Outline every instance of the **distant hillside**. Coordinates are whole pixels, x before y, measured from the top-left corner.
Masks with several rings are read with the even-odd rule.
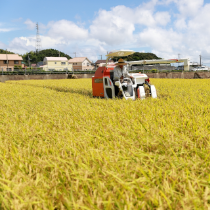
[[[46,50],[42,50],[39,52],[32,51],[29,53],[25,53],[27,54],[22,55],[24,63],[25,62],[28,66],[28,54],[29,54],[30,60],[31,58],[30,63],[37,63],[41,61],[43,61],[44,57],[59,57],[59,51],[54,49],[44,49]],[[71,56],[68,55],[62,52],[60,52],[60,57],[66,57],[67,59],[71,59]]]
[[[160,59],[162,59],[152,53],[145,53],[135,52],[134,54],[130,55],[127,57],[121,57],[125,60],[130,61],[145,60]],[[119,58],[116,57],[112,59],[115,61],[118,61]]]
[[[1,49],[0,50],[0,54],[15,54],[15,53]]]
[[[144,60],[148,60],[157,59],[161,59],[161,58],[152,53],[141,53],[137,52],[133,54],[128,56],[127,59],[127,61]]]

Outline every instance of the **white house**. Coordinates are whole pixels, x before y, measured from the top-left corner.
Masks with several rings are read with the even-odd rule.
[[[72,64],[70,64],[68,63],[68,59],[65,57],[45,57],[43,61],[43,70],[48,71],[53,70],[62,71],[69,70],[67,71],[72,71]]]

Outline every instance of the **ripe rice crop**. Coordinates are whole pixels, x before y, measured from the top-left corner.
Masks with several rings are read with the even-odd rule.
[[[150,99],[133,101],[121,99],[108,100],[93,98],[90,78],[77,80],[8,81],[0,84],[0,209],[124,209],[210,209],[210,80],[160,79],[153,79],[152,82],[156,87],[158,94],[158,99]]]

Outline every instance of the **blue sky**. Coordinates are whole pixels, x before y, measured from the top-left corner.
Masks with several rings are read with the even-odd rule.
[[[128,1],[122,0],[108,1],[87,1],[81,0],[73,1],[63,0],[57,1],[51,0],[39,1],[13,0],[1,1],[0,18],[0,48],[5,49],[22,54],[35,49],[36,32],[35,23],[39,22],[42,49],[53,48],[63,51],[71,56],[74,56],[73,52],[77,52],[77,56],[86,56],[95,62],[102,54],[104,59],[107,51],[118,49],[129,49],[141,52],[152,52],[163,58],[177,58],[179,53],[181,58],[190,58],[191,61],[198,61],[201,53],[203,63],[210,65],[210,2],[202,0],[160,0],[142,1],[132,0]]]

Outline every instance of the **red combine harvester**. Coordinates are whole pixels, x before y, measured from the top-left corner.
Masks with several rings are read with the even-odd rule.
[[[110,99],[115,98],[115,91],[116,85],[118,87],[122,97],[126,99],[130,99],[134,100],[137,98],[141,99],[145,99],[147,97],[157,98],[157,96],[155,86],[150,84],[148,76],[146,74],[136,73],[135,73],[129,75],[133,77],[131,78],[123,78],[123,80],[115,81],[115,85],[114,82],[113,77],[114,79],[114,71],[115,65],[107,63],[109,59],[115,57],[122,57],[130,55],[134,53],[134,51],[125,51],[122,50],[118,51],[114,51],[108,54],[107,57],[107,61],[105,66],[99,67],[98,68],[95,73],[95,76],[92,77],[92,84],[93,96],[95,97],[110,98]],[[129,62],[127,62],[128,64],[129,66]]]

